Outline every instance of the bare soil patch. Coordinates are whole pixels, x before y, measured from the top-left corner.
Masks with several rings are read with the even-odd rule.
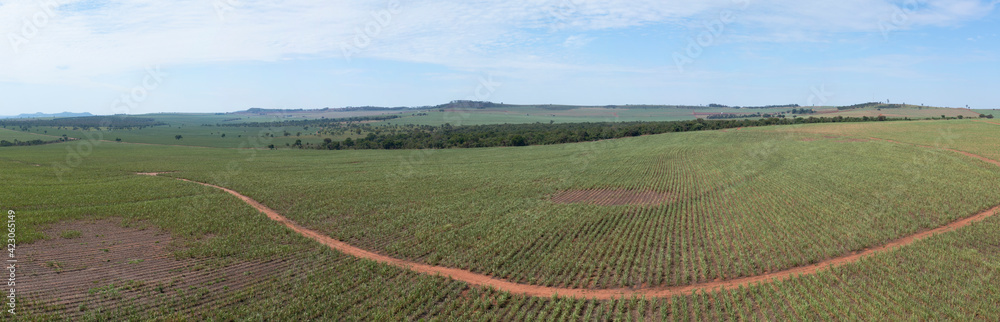
[[[564,204],[581,203],[586,203],[604,206],[625,205],[635,205],[648,206],[659,205],[671,201],[670,195],[651,191],[637,191],[621,189],[597,189],[595,190],[577,190],[565,191],[552,196],[551,200],[556,203]]]
[[[151,176],[157,176],[161,174],[174,173],[172,172],[138,172],[134,174],[140,175]]]
[[[28,303],[24,309],[31,315],[53,314],[73,318],[87,314],[91,310],[108,310],[129,305],[152,306],[169,305],[168,311],[184,311],[200,306],[209,307],[229,292],[287,269],[291,262],[285,260],[265,262],[237,262],[224,265],[205,259],[177,259],[172,255],[171,235],[155,228],[123,228],[115,218],[94,221],[80,221],[57,223],[43,232],[50,238],[18,247],[18,285],[21,292],[19,303]],[[197,300],[183,301],[184,297]]]

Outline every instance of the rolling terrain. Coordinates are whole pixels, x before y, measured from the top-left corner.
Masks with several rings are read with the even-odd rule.
[[[48,294],[31,287],[32,277],[25,277],[24,312],[30,317],[143,318],[170,311],[175,318],[358,319],[668,319],[672,320],[869,318],[886,319],[978,319],[1000,316],[995,280],[1000,274],[1000,220],[989,215],[1000,202],[1000,167],[989,161],[1000,159],[1000,126],[979,120],[794,125],[667,134],[563,145],[476,149],[359,151],[209,149],[91,141],[89,154],[84,141],[0,149],[4,181],[24,184],[4,186],[2,206],[19,212],[21,251],[44,254],[79,241],[78,251],[59,256],[28,255],[39,280],[66,286],[64,294]],[[412,266],[451,268],[535,289],[576,290],[580,293],[538,294],[452,280]],[[314,233],[302,236],[220,188],[230,189]],[[414,264],[387,265],[328,248],[314,239],[327,239],[370,254]],[[89,272],[110,267],[127,270],[131,266],[162,273],[151,275],[98,276]],[[129,241],[108,239],[114,229],[138,236]],[[684,292],[641,292],[693,287]],[[830,267],[822,264],[846,258],[852,259]],[[162,171],[157,177],[135,175]],[[170,177],[214,185],[208,187]]]

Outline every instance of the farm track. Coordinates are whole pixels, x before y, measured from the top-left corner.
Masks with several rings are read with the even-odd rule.
[[[314,240],[345,254],[398,267],[423,274],[443,276],[472,285],[487,287],[510,293],[538,297],[548,297],[557,296],[601,300],[636,297],[655,298],[666,298],[722,289],[729,290],[752,285],[783,280],[798,276],[815,274],[823,270],[856,262],[864,258],[905,246],[934,235],[953,231],[983,220],[1000,212],[1000,205],[964,219],[960,219],[940,227],[900,238],[883,245],[873,247],[847,255],[822,261],[817,263],[759,275],[728,280],[708,282],[682,286],[606,289],[561,288],[517,283],[461,269],[429,265],[386,256],[359,248],[299,225],[257,201],[228,188],[181,178],[175,179],[199,184],[221,190],[233,195],[265,214],[271,219],[281,223],[303,236]],[[964,151],[907,143],[871,137],[872,140],[930,148],[941,149],[965,155],[999,166],[1000,162]],[[161,173],[138,173],[142,175],[156,176]]]

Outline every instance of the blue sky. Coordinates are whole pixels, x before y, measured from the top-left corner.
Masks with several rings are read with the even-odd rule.
[[[505,103],[610,104],[695,104],[764,105],[768,104],[845,105],[875,100],[955,107],[1000,108],[995,89],[1000,87],[1000,20],[996,0],[846,0],[842,1],[746,0],[512,0],[430,1],[408,0],[340,1],[268,0],[132,0],[0,0],[0,115],[41,112],[86,111],[97,114],[171,112],[224,112],[251,108],[313,108],[355,106],[411,106],[434,105],[457,99],[479,99]]]

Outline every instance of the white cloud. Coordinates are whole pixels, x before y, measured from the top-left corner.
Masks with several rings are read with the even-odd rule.
[[[584,35],[573,35],[568,37],[563,43],[562,46],[569,48],[575,49],[577,48],[581,48],[587,45],[595,39]]]
[[[96,76],[139,70],[147,66],[239,61],[272,61],[297,57],[341,57],[347,44],[352,56],[440,64],[459,69],[504,68],[583,68],[559,63],[558,59],[541,56],[532,50],[538,46],[559,45],[579,48],[594,38],[585,34],[590,31],[658,24],[699,26],[704,19],[715,17],[723,10],[739,11],[738,25],[745,41],[822,41],[823,37],[836,32],[879,32],[879,22],[904,19],[899,29],[953,25],[991,13],[996,4],[972,0],[918,0],[922,5],[902,11],[889,0],[800,1],[782,0],[765,2],[753,1],[744,10],[737,0],[512,0],[430,1],[408,0],[340,1],[287,0],[184,0],[166,1],[144,0],[52,0],[74,5],[51,13],[34,0],[12,0],[0,4],[0,81],[89,84]],[[544,44],[538,35],[555,31],[575,33],[560,44]],[[43,25],[30,21],[38,15],[47,16]],[[22,39],[15,52],[7,39]],[[25,26],[36,27],[37,32],[24,34]],[[398,10],[390,10],[391,1],[398,1]]]

